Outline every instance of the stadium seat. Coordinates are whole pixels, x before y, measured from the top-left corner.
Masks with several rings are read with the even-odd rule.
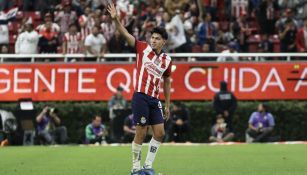
[[[37,12],[24,12],[24,17],[32,17],[32,19],[36,21],[40,21],[41,19],[41,15],[39,11],[35,11]]]
[[[247,42],[248,44],[248,48],[249,52],[257,52],[258,45],[261,41],[261,36],[258,34],[254,35],[252,35],[248,38]]]
[[[202,47],[198,45],[194,45],[193,47],[192,45],[192,52],[195,53],[201,53],[202,51]]]
[[[274,49],[273,48],[274,52],[280,52],[280,40],[278,35],[276,34],[271,36],[268,38],[272,41]]]

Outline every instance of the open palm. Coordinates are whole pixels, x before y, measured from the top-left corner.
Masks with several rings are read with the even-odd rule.
[[[109,13],[112,19],[118,18],[117,17],[117,12],[115,7],[113,3],[111,3],[110,5],[109,3],[107,10]]]

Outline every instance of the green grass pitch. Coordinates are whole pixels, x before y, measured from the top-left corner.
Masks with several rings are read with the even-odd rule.
[[[252,145],[213,146],[206,145],[198,146],[162,146],[159,151],[154,166],[155,172],[160,172],[164,175],[307,175],[307,145],[284,145],[262,144],[256,144]],[[116,147],[108,146],[91,147],[73,146],[47,147],[37,146],[35,147],[12,147],[0,148],[0,174],[3,175],[128,175],[130,169],[131,161],[130,146],[125,146]],[[143,146],[143,162],[147,151],[147,146]]]

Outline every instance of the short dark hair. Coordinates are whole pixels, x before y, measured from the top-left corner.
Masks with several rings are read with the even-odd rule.
[[[152,31],[151,33],[154,34],[155,33],[160,34],[163,39],[167,40],[168,39],[168,35],[165,29],[166,28],[159,27],[155,27]]]
[[[265,111],[265,112],[269,112],[269,107],[268,103],[264,102],[261,103],[261,104]]]
[[[101,26],[97,25],[94,25],[92,29],[94,28],[98,28],[96,29],[101,30]]]
[[[78,24],[72,23],[70,25],[69,23],[69,28],[74,26],[78,28],[77,25]]]
[[[286,24],[293,23],[293,20],[291,19],[287,19],[285,22]]]
[[[119,86],[117,87],[117,91],[123,92],[122,91],[124,90],[123,87]]]

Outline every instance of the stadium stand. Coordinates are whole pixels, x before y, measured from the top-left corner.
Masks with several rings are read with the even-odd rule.
[[[114,1],[117,5],[118,11],[120,11],[122,21],[126,24],[128,30],[140,39],[146,39],[146,31],[151,24],[165,27],[169,30],[175,29],[182,26],[172,26],[172,21],[174,16],[179,15],[185,27],[189,22],[195,34],[198,32],[199,26],[202,21],[201,14],[208,13],[212,14],[212,23],[220,30],[228,32],[234,36],[231,42],[236,42],[240,45],[248,45],[247,52],[257,52],[257,47],[261,41],[262,35],[265,31],[262,30],[260,24],[264,19],[269,17],[259,13],[263,11],[262,7],[267,7],[267,15],[274,15],[273,17],[275,22],[280,21],[283,23],[285,17],[281,14],[289,14],[293,15],[298,24],[297,30],[302,27],[302,19],[295,15],[303,16],[296,10],[300,7],[300,3],[290,9],[286,6],[279,4],[277,0],[271,1],[258,1],[258,3],[246,0],[232,0],[230,4],[225,1],[219,1],[215,4],[210,1],[200,1],[201,7],[197,0],[193,1],[177,0],[179,6],[174,7],[175,11],[173,16],[169,16],[169,9],[165,8],[165,4],[170,3],[169,1],[165,2],[160,0],[140,1],[131,2],[127,1]],[[106,12],[105,3],[97,4],[92,3],[85,6],[80,3],[78,7],[75,2],[71,2],[67,0],[63,0],[60,4],[45,11],[22,11],[24,5],[22,0],[15,0],[13,5],[20,8],[14,20],[10,20],[8,24],[10,41],[9,46],[10,53],[14,53],[14,46],[16,38],[23,29],[23,24],[28,23],[32,23],[35,29],[39,25],[44,23],[44,16],[47,12],[51,14],[53,22],[56,14],[64,10],[65,5],[71,4],[72,10],[77,12],[79,20],[72,22],[79,25],[83,18],[87,24],[87,27],[91,29],[93,24],[101,26],[109,20]],[[276,22],[275,31],[269,36],[270,40],[274,45],[274,52],[280,52],[280,40],[277,32],[279,27]],[[187,43],[191,46],[193,52],[203,52],[201,45],[197,45],[198,38]],[[251,33],[243,42],[241,37],[245,34],[246,25]],[[243,26],[240,20],[243,15],[247,17],[247,23]],[[167,51],[172,53],[179,52],[176,48],[168,48]],[[213,52],[221,52],[224,48],[217,47]],[[179,42],[180,38],[173,37],[173,42]],[[61,53],[63,47],[59,46],[57,51]],[[274,14],[270,11],[272,6],[274,6]],[[86,13],[86,7],[90,7],[90,11]],[[108,32],[108,39],[113,33]],[[166,19],[167,12],[170,19]],[[234,26],[237,22],[238,26],[236,29]],[[85,18],[81,15],[87,13]],[[241,53],[243,48],[238,48]],[[60,42],[63,36],[59,36]],[[129,49],[125,49],[125,52],[129,52]],[[4,12],[6,12],[10,9],[5,9]],[[188,34],[185,39],[189,39]],[[286,15],[286,19],[290,17]],[[172,35],[170,30],[168,33]]]

